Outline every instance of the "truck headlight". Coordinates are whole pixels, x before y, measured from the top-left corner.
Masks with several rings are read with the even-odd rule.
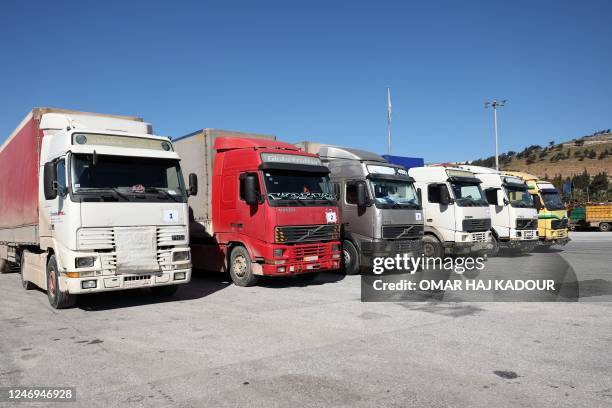
[[[94,267],[95,257],[78,257],[76,258],[75,259],[75,267],[78,268],[83,268]]]
[[[173,262],[188,261],[190,258],[190,252],[188,251],[182,251],[178,252],[174,252],[173,255],[173,259],[172,257]]]
[[[96,288],[97,284],[96,280],[85,280],[81,282],[81,285],[82,289],[91,289]]]

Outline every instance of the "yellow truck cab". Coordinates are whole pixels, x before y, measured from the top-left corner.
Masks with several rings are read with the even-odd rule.
[[[539,244],[543,246],[564,245],[569,242],[568,229],[568,220],[566,208],[558,191],[553,184],[536,176],[522,172],[504,172],[507,174],[521,178],[527,184],[529,193],[531,194],[538,210],[538,230]]]

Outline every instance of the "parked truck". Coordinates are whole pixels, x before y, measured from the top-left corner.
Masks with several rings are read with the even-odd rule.
[[[423,220],[422,212],[413,183],[414,181],[401,166],[389,164],[384,158],[374,153],[351,148],[334,146],[311,142],[302,142],[297,145],[308,152],[317,154],[330,171],[330,177],[335,189],[341,211],[342,227],[341,233],[344,262],[344,269],[347,274],[358,274],[362,268],[371,268],[374,258],[389,257],[406,254],[410,257],[418,257],[422,255]]]
[[[574,207],[569,210],[569,215],[570,227],[572,230],[580,228],[597,228],[603,232],[609,232],[612,228],[612,203],[589,203],[578,207]]]
[[[176,140],[175,145],[185,169],[196,174],[203,181],[200,195],[190,198],[192,251],[194,268],[218,271],[228,271],[234,283],[239,286],[250,286],[257,283],[259,276],[286,276],[297,275],[312,276],[319,271],[340,269],[341,259],[339,236],[340,226],[337,204],[329,178],[329,171],[317,156],[303,152],[293,145],[277,141],[275,137],[211,129],[203,129]]]
[[[550,247],[554,245],[564,245],[569,241],[567,212],[563,201],[558,191],[553,184],[547,181],[540,179],[536,176],[522,172],[506,171],[505,173],[522,179],[528,185],[528,190],[534,201],[535,206],[538,211],[538,235],[539,239],[538,244],[543,247]]]
[[[494,256],[498,254],[501,249],[513,249],[524,253],[533,251],[538,241],[537,226],[538,222],[537,211],[527,186],[521,178],[507,175],[497,170],[479,166],[464,165],[460,167],[472,172],[480,181],[491,210],[492,230],[492,247],[490,254]]]
[[[19,269],[23,287],[28,290],[35,285],[47,291],[49,302],[55,309],[74,306],[76,295],[148,286],[157,293],[171,295],[178,285],[190,281],[191,269],[188,230],[187,196],[177,155],[169,138],[153,135],[151,125],[136,117],[106,115],[49,108],[34,108],[0,147],[0,267],[6,271],[11,265]]]
[[[461,168],[440,166],[427,166],[411,168],[408,172],[415,182],[424,213],[424,252],[427,257],[441,257],[447,254],[452,255],[459,255],[484,256],[491,247],[491,218],[489,205],[480,186],[482,182],[471,172]]]

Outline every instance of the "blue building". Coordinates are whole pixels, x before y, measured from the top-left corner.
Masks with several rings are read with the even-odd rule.
[[[383,158],[390,163],[402,166],[406,168],[407,170],[411,168],[424,166],[424,158],[409,157],[389,155],[382,155]]]

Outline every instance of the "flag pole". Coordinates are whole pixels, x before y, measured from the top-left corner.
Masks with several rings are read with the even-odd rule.
[[[390,87],[388,87],[387,90],[387,98],[388,96],[387,105],[387,124],[388,148],[388,152],[387,150],[388,155],[391,155],[391,119],[392,109],[390,91]]]

